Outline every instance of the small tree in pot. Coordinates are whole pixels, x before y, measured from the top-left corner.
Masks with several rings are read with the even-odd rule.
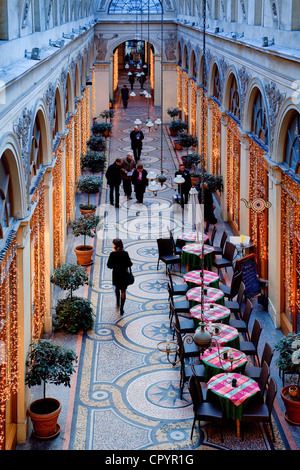
[[[54,269],[53,274],[51,277],[51,282],[62,289],[69,291],[67,298],[58,300],[56,308],[56,316],[54,320],[54,326],[56,330],[64,330],[71,333],[77,333],[82,330],[86,331],[92,328],[94,319],[94,315],[90,300],[81,297],[73,296],[73,291],[77,290],[80,286],[87,285],[91,286],[86,269],[82,266],[70,263],[72,264],[66,264],[58,268]]]
[[[97,123],[99,122],[95,121],[91,129],[94,136],[101,136],[108,137],[110,134],[112,126],[111,123],[103,122]]]
[[[94,194],[98,192],[102,184],[101,178],[97,176],[91,175],[83,175],[78,179],[77,186],[77,187],[80,191],[88,194],[88,200],[87,204],[79,204],[79,206],[80,210],[83,215],[87,213],[93,212],[97,209],[95,205],[90,203],[90,194]]]
[[[81,169],[84,170],[89,170],[92,174],[97,173],[104,170],[107,158],[105,154],[105,153],[98,152],[94,151],[91,151],[86,153],[86,155],[82,155],[81,158]]]
[[[97,152],[105,151],[106,149],[106,142],[104,138],[100,136],[94,135],[93,134],[87,142],[87,145],[91,151],[99,151]]]
[[[101,117],[106,120],[105,121],[107,124],[109,118],[110,121],[112,119],[114,115],[114,111],[112,110],[105,110],[100,113],[100,117]]]
[[[43,385],[43,399],[33,401],[28,409],[28,413],[32,420],[34,429],[35,436],[39,438],[51,438],[60,433],[60,427],[57,423],[57,419],[61,409],[61,405],[58,400],[51,398],[46,398],[46,384],[51,383],[57,385],[62,385],[70,387],[70,380],[71,376],[74,371],[73,364],[78,360],[77,356],[73,350],[55,344],[50,340],[41,339],[38,343],[32,342],[30,351],[27,358],[27,370],[25,378],[25,382],[30,388],[37,385]]]
[[[178,132],[183,132],[183,131],[188,129],[188,124],[185,122],[179,119],[180,120],[173,120],[170,125],[169,127],[171,136],[177,136],[178,134]]]
[[[74,250],[77,256],[77,262],[79,265],[86,266],[93,264],[92,257],[94,249],[91,245],[86,245],[86,237],[95,237],[95,232],[98,225],[100,221],[100,216],[91,215],[89,216],[82,216],[70,222],[70,226],[73,231],[75,237],[84,236],[84,244],[76,247]]]
[[[175,118],[175,117],[179,115],[179,109],[176,107],[172,108],[168,108],[167,110],[167,114],[171,117],[174,122]]]

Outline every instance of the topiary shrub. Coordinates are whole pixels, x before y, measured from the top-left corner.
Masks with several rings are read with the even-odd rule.
[[[93,326],[94,322],[94,313],[91,304],[90,300],[79,297],[73,296],[73,298],[67,297],[67,298],[58,300],[57,305],[55,311],[55,316],[53,320],[53,326],[56,331],[61,330],[66,332],[75,334],[82,330],[86,331],[90,330]]]

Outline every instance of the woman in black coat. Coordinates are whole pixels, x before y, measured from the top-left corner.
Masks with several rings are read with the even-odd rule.
[[[115,287],[115,291],[116,297],[117,307],[120,307],[120,314],[123,315],[124,311],[124,306],[126,298],[126,290],[128,286],[126,282],[126,275],[128,268],[132,266],[132,262],[127,251],[125,251],[123,247],[123,243],[121,239],[113,239],[113,245],[114,249],[110,254],[107,264],[107,268],[112,269],[112,283]]]
[[[144,169],[142,164],[138,164],[132,175],[132,183],[134,187],[135,192],[137,201],[139,203],[143,203],[143,198],[147,185],[148,187],[147,171]]]

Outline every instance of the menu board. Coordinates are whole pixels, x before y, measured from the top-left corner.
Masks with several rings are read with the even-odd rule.
[[[236,264],[238,269],[242,274],[243,282],[245,285],[245,293],[248,298],[254,297],[261,294],[261,287],[258,276],[257,271],[255,255],[251,254],[237,260]]]

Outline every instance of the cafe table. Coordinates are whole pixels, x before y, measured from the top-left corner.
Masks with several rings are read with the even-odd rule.
[[[198,232],[198,233],[194,231],[192,232],[184,232],[176,238],[176,246],[181,247],[181,248],[185,245],[191,243],[200,243],[202,240],[202,236],[205,244],[209,239],[208,235],[206,234],[202,234]]]
[[[213,376],[207,383],[207,399],[211,401],[218,398],[221,404],[224,415],[224,417],[235,420],[237,428],[237,437],[240,437],[240,424],[243,414],[243,409],[250,399],[260,392],[260,389],[256,381],[251,378],[235,372],[231,373],[221,373]],[[236,379],[236,386],[232,386],[232,379]]]
[[[202,270],[195,270],[187,272],[184,276],[184,280],[187,284],[189,288],[190,289],[194,287],[196,287],[202,284]],[[218,274],[214,272],[206,270],[203,270],[203,281],[205,285],[210,287],[219,288],[219,281],[220,279]]]
[[[216,346],[206,350],[204,352],[201,356],[201,360],[205,367],[205,379],[207,382],[210,378],[223,372],[228,372],[243,373],[247,362],[247,358],[246,354],[233,347],[229,347],[227,342],[225,347],[220,345],[219,350]],[[224,353],[227,353],[227,361],[224,357]],[[217,340],[217,336],[214,335],[213,338]],[[231,351],[232,357],[229,356]],[[223,327],[227,327],[224,324]]]
[[[201,299],[202,287],[204,290],[204,303],[209,304],[216,303],[224,306],[224,294],[222,290],[211,287],[202,286],[198,286],[190,289],[186,292],[186,297],[190,304],[190,308],[194,307],[195,305],[200,303]]]
[[[202,267],[202,244],[189,244],[182,247],[181,258],[181,262],[186,266],[186,270],[189,271],[189,266]],[[203,247],[204,264],[204,268],[209,270],[212,268],[214,247],[204,244]]]
[[[230,309],[222,305],[217,304],[213,303],[212,304],[204,304],[203,318],[206,323],[213,322],[211,323],[219,322],[223,324],[228,324],[231,313]],[[196,328],[198,327],[201,320],[201,315],[202,305],[198,304],[190,309],[190,317],[194,319],[195,327]]]

